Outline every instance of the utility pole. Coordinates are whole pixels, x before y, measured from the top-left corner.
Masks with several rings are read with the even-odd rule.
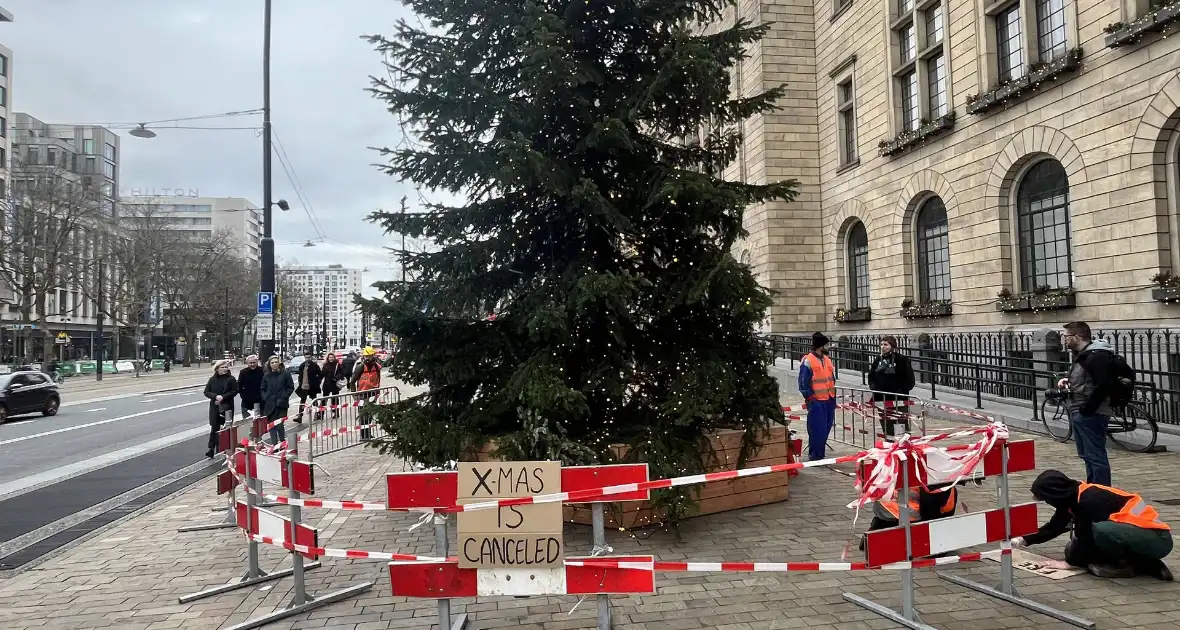
[[[328,342],[328,285],[325,283],[323,290],[322,325],[322,351],[326,351],[326,346]]]
[[[275,246],[273,238],[272,187],[272,135],[270,85],[271,28],[272,0],[265,0],[264,9],[263,58],[263,127],[262,131],[263,151],[263,236],[260,242],[261,266],[261,292],[274,294],[275,288]],[[265,362],[274,352],[274,320],[272,315],[269,338],[260,344],[261,356]],[[285,210],[286,202],[279,201],[280,208]]]
[[[102,381],[103,375],[103,365],[105,345],[104,328],[105,317],[104,306],[104,289],[105,285],[104,270],[104,262],[100,255],[98,262],[97,281],[98,279],[97,302],[97,314],[96,333],[98,337],[98,344],[94,352],[96,363],[96,381]],[[14,337],[14,347],[15,345],[15,335]]]

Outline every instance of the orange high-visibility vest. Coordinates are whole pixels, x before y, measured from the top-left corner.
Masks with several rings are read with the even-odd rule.
[[[808,366],[812,373],[811,386],[815,400],[827,400],[835,397],[835,369],[829,357],[818,358],[814,353],[808,353],[802,361]]]
[[[364,363],[362,369],[361,373],[357,380],[357,390],[362,391],[376,389],[380,386],[380,376],[381,366],[375,362],[373,363]]]
[[[1157,510],[1145,502],[1139,495],[1103,485],[1087,483],[1079,483],[1078,499],[1081,500],[1081,496],[1087,489],[1094,488],[1100,489],[1128,499],[1123,508],[1110,516],[1110,522],[1129,524],[1145,529],[1170,531],[1170,527],[1160,520]]]
[[[947,491],[950,495],[940,509],[939,515],[944,516],[952,514],[957,510],[957,492],[954,487]],[[882,501],[881,504],[884,509],[893,516],[895,520],[900,520],[900,510],[897,501]],[[911,521],[918,519],[920,510],[919,502],[912,499],[909,503],[910,515]]]

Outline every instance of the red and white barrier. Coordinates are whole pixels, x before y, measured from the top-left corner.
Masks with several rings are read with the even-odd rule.
[[[260,543],[280,547],[306,555],[313,556],[322,556],[352,559],[365,559],[389,561],[442,562],[448,560],[443,558],[386,552],[317,547],[292,543],[288,541],[260,535],[252,535],[251,539]]]
[[[313,548],[318,547],[318,531],[314,528],[300,523],[292,533],[291,521],[283,516],[262,508],[255,507],[251,509],[246,502],[239,500],[236,505],[236,515],[239,528],[246,531],[251,535],[262,536],[275,541],[287,541]],[[317,559],[314,554],[303,554],[310,559]],[[254,517],[248,520],[248,510]],[[248,522],[254,526],[252,530],[248,527]]]
[[[429,471],[425,472],[387,473],[387,505],[390,510],[448,511],[456,506],[458,494],[458,473],[451,471]],[[620,464],[612,465],[561,467],[561,487],[567,490],[563,494],[591,491],[607,487],[649,483],[647,464]],[[568,501],[580,503],[649,500],[651,490],[635,487],[625,492],[591,495],[590,500]]]
[[[649,567],[656,572],[814,572],[880,570],[893,570],[923,568],[978,561],[984,558],[1011,554],[1011,549],[999,549],[994,551],[965,553],[937,558],[926,558],[874,566],[866,562],[787,562],[783,563],[769,562],[687,562],[655,561],[651,564],[624,561],[608,558],[598,558],[566,561],[566,566],[580,566],[641,569]]]
[[[288,465],[288,457],[281,455],[269,455],[251,451],[249,455],[251,460],[249,469],[253,477],[262,481],[307,494],[314,494],[314,479],[312,463],[291,458]],[[244,475],[246,471],[246,453],[239,450],[235,452],[233,460],[235,469],[239,475]]]
[[[643,568],[623,568],[604,566],[583,566],[572,564],[578,558],[570,558],[564,567],[536,569],[525,568],[461,569],[457,561],[433,562],[391,562],[389,566],[393,595],[405,597],[443,599],[495,596],[629,594],[651,594],[655,592],[653,565],[654,559],[650,556],[605,558],[614,561],[640,564]]]
[[[913,557],[920,558],[966,548],[1005,540],[1004,509],[998,508],[990,510],[911,524],[911,548]],[[865,539],[866,558],[868,566],[877,566],[906,561],[905,528],[901,526],[867,532]],[[1012,536],[1021,536],[1033,533],[1039,529],[1037,504],[1033,502],[1010,507]]]
[[[916,459],[907,459],[905,463],[912,483],[916,485],[920,482],[929,485],[952,482],[957,477],[952,452],[967,450],[967,445],[942,449],[928,448],[914,452]],[[1035,440],[1030,440],[1008,441],[1008,473],[1015,473],[1035,470]],[[999,440],[995,446],[983,454],[981,465],[964,478],[996,477],[1002,473],[1004,440]],[[860,461],[857,468],[858,482],[862,484],[873,477],[878,462],[873,459],[866,459]],[[884,443],[878,442],[877,447],[883,449]]]

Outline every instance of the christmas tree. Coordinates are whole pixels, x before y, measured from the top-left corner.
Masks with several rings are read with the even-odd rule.
[[[627,458],[650,463],[652,479],[701,472],[709,462],[702,454],[703,436],[722,428],[747,428],[743,452],[749,454],[772,421],[781,419],[776,382],[765,371],[771,356],[755,335],[772,298],[732,252],[744,235],[743,210],[753,203],[794,198],[795,181],[756,185],[722,180],[717,175],[738,156],[738,122],[773,109],[782,87],[744,98],[733,96],[731,72],[767,29],[738,19],[726,28],[708,30],[733,3],[725,0],[405,0],[429,26],[399,23],[393,36],[369,36],[391,71],[370,89],[417,137],[404,147],[382,150],[388,175],[468,200],[462,205],[424,203],[419,212],[381,211],[371,217],[388,231],[430,241],[433,249],[401,252],[409,281],[383,283],[384,298],[361,303],[378,324],[398,337],[399,349],[394,368],[397,378],[429,389],[375,413],[392,437],[378,444],[385,451],[432,467],[459,460],[492,438],[507,459],[559,459],[569,465],[609,461],[610,445],[628,444]],[[674,518],[684,513],[688,497],[672,490],[657,502]]]

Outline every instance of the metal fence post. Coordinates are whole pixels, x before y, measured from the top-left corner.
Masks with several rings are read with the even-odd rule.
[[[467,620],[467,614],[463,613],[454,618],[452,622],[450,599],[440,598],[437,604],[438,608],[439,630],[464,630]],[[442,513],[435,513],[433,519],[435,534],[435,554],[440,557],[445,558],[449,556],[447,517]]]
[[[600,503],[591,504],[593,551],[594,556],[606,551],[604,504]],[[597,594],[597,630],[611,630],[612,622],[609,594]]]
[[[228,502],[226,517],[220,522],[211,524],[188,526],[177,528],[177,533],[185,533],[199,531],[207,531],[221,529],[237,528],[236,513],[236,484],[235,482],[227,494]],[[232,428],[234,423],[233,412],[234,411],[230,410],[225,413],[225,426]],[[231,449],[227,458],[232,458],[233,446],[231,444]],[[212,511],[220,511],[219,507]],[[232,463],[232,459],[228,460]]]

